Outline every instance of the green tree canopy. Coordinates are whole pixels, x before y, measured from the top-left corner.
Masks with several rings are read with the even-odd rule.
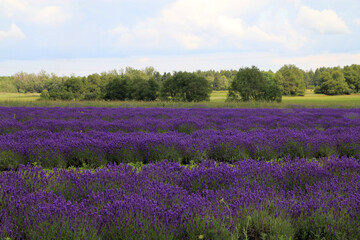
[[[274,101],[281,102],[281,91],[275,82],[274,79],[273,73],[271,72],[262,73],[257,67],[253,66],[251,67],[241,68],[238,72],[235,78],[232,82],[229,89],[227,101],[248,101],[252,100],[259,101]]]
[[[210,98],[210,94],[212,90],[210,83],[206,79],[206,78],[195,73],[183,72],[174,72],[173,76],[169,77],[164,80],[163,85],[160,91],[160,96],[162,100],[185,101],[191,102],[192,101],[198,102],[199,101],[208,101]]]
[[[129,89],[128,95],[129,99],[144,101],[152,101],[156,100],[158,96],[159,86],[159,85],[156,80],[152,77],[150,79],[146,79],[139,76],[137,77],[132,77],[134,78],[130,80],[128,91]]]
[[[303,71],[294,65],[285,65],[277,71],[282,75],[282,78],[280,82],[277,78],[276,82],[282,86],[282,91],[283,95],[304,96],[305,94],[305,87],[304,76]]]
[[[106,85],[105,90],[105,94],[104,99],[109,100],[118,100],[123,101],[127,99],[128,99],[128,94],[130,79],[128,76],[122,75],[118,75],[120,76],[116,76]]]
[[[343,70],[344,76],[347,83],[350,89],[357,93],[360,91],[360,65],[352,64],[354,65],[349,66],[345,66]]]
[[[345,94],[349,93],[349,88],[345,80],[344,75],[341,70],[329,70],[327,71],[323,71],[320,75],[320,81],[321,83],[320,88],[320,92],[327,95],[332,95]],[[316,91],[319,92],[319,90]]]

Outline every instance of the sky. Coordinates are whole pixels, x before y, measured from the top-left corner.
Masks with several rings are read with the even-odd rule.
[[[255,65],[262,70],[276,71],[285,64],[294,64],[305,70],[314,69],[323,66],[342,66],[360,63],[360,0],[185,0],[0,0],[0,76],[11,75],[21,71],[35,74],[42,70],[60,75],[85,75],[130,67],[141,69],[152,65],[158,72],[234,69]]]

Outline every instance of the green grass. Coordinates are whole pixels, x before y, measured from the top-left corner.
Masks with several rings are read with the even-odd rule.
[[[282,103],[250,102],[225,102],[227,95],[227,91],[214,91],[211,95],[209,102],[188,103],[186,102],[168,102],[156,101],[152,102],[134,101],[46,101],[40,100],[40,94],[34,93],[29,94],[13,93],[0,93],[0,106],[10,106],[57,107],[85,107],[89,106],[102,107],[156,107],[183,108],[188,108],[192,107],[201,108],[209,107],[214,108],[293,108],[360,108],[360,94],[333,96],[328,96],[321,94],[314,94],[311,90],[307,90],[305,97],[298,97],[284,96]]]
[[[210,100],[212,102],[224,102],[226,99],[228,91],[213,91],[211,95]]]
[[[25,93],[27,94],[21,93],[4,93],[0,92],[0,104],[8,102],[21,102],[36,101],[40,99],[40,94],[38,93]]]

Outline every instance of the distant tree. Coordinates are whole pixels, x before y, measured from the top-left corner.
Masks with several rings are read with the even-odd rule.
[[[158,96],[159,86],[158,82],[152,76],[149,80],[140,77],[136,77],[131,80],[129,86],[128,91],[129,89],[128,95],[130,99],[142,101],[152,101],[156,100]]]
[[[105,93],[105,88],[108,83],[114,79],[114,78],[119,77],[124,73],[120,72],[122,71],[112,70],[107,72],[103,72],[100,74],[101,82],[102,82],[101,89],[102,93]]]
[[[45,89],[41,92],[40,96],[41,98],[46,100],[50,99],[50,95],[48,90],[46,89]]]
[[[314,74],[313,70],[309,70],[311,71],[303,71],[304,76],[304,80],[306,88],[307,89],[314,89],[315,85],[313,81],[314,79]]]
[[[210,94],[212,90],[210,83],[206,79],[206,78],[196,73],[182,72],[175,72],[172,77],[167,78],[163,83],[162,87],[160,91],[160,96],[162,100],[183,101],[189,101],[187,102],[196,101],[194,102],[203,101],[208,101],[210,98]]]
[[[283,93],[283,89],[284,81],[285,81],[283,76],[281,72],[279,71],[277,71],[274,76],[274,82],[276,83],[280,90],[282,94]]]
[[[212,83],[213,87],[213,90],[218,90],[216,91],[223,90],[228,90],[229,87],[232,80],[233,79],[228,79],[226,76],[222,75],[219,74],[219,75],[215,77]]]
[[[325,67],[321,67],[316,69],[313,77],[313,81],[312,81],[314,86],[317,87],[315,86],[319,86],[321,85],[321,81],[320,76],[322,72],[332,70],[329,68]]]
[[[109,100],[118,100],[122,101],[128,99],[128,91],[130,80],[128,76],[122,75],[120,76],[115,77],[106,85],[105,90],[105,92],[104,99]]]
[[[29,74],[24,72],[19,72],[13,75],[14,82],[15,87],[16,86],[18,92],[22,93],[31,92],[35,92],[35,89],[36,75],[32,73],[33,74]]]
[[[212,83],[213,89],[214,90],[216,90],[217,91],[221,89],[221,85],[220,80],[218,77],[215,77]]]
[[[248,101],[252,100],[257,101],[281,101],[281,91],[273,79],[274,76],[270,72],[263,74],[257,67],[253,66],[251,67],[241,68],[235,78],[232,82],[230,86],[228,94],[227,101]]]
[[[80,77],[71,77],[65,81],[63,85],[63,95],[66,96],[66,99],[63,100],[71,100],[69,98],[71,95],[73,99],[78,100],[82,100],[84,96],[85,90],[84,79]]]
[[[155,68],[149,67],[143,70],[140,70],[129,67],[126,67],[124,76],[125,75],[128,76],[131,80],[136,78],[139,79],[145,79],[147,80],[151,78],[155,70],[153,69]]]
[[[105,87],[105,83],[104,82],[99,74],[92,74],[85,78],[85,84],[84,82],[85,87],[84,100],[94,100],[99,99],[102,97],[102,93]]]
[[[349,88],[346,82],[343,74],[341,70],[329,70],[327,71],[323,71],[320,75],[320,79],[321,83],[320,88],[320,92],[327,95],[331,95],[348,94],[349,92]],[[319,90],[315,91],[319,93]]]
[[[275,74],[270,70],[268,71],[263,71],[262,73],[266,83],[265,85],[265,89],[264,100],[267,101],[274,102],[272,101],[281,102],[282,100],[282,92],[280,86],[276,83],[275,78]]]
[[[294,65],[285,65],[277,71],[281,74],[282,78],[282,82],[281,83],[278,78],[276,81],[282,86],[282,91],[283,95],[304,96],[305,94],[305,87],[304,76],[303,71]]]
[[[145,96],[144,100],[147,101],[153,101],[157,99],[159,95],[160,88],[159,81],[155,73],[155,77],[148,79],[150,80],[146,83],[148,84],[147,87]]]
[[[15,85],[12,77],[0,77],[0,92],[4,92],[13,93],[19,92],[18,91]]]
[[[268,71],[261,71],[262,74],[264,79],[265,79],[266,82],[270,82],[274,81],[275,78],[275,74],[270,70]]]
[[[352,64],[354,65],[349,66],[345,66],[343,70],[344,76],[347,83],[350,89],[354,90],[352,91],[358,93],[360,90],[360,65]]]

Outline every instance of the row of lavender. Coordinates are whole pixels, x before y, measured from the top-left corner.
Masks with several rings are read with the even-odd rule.
[[[140,132],[130,133],[115,133],[91,131],[85,133],[68,131],[59,132],[41,131],[24,131],[0,136],[0,170],[16,168],[20,164],[35,163],[47,168],[58,167],[65,168],[70,166],[77,167],[98,167],[110,163],[118,163],[141,162],[146,163],[159,161],[166,159],[186,164],[192,161],[199,162],[204,159],[213,159],[219,161],[231,162],[250,158],[268,160],[274,160],[288,156],[292,158],[301,157],[310,159],[328,156],[346,156],[359,158],[360,150],[360,127],[352,128],[333,128],[323,131],[314,129],[298,130],[284,128],[265,130],[256,130],[249,132],[234,131],[200,130],[190,134],[171,132],[161,134]]]
[[[0,172],[0,238],[25,239],[312,239],[360,239],[360,163],[358,159],[344,157],[338,158],[332,157],[310,162],[305,159],[285,159],[281,161],[269,163],[262,161],[248,160],[230,164],[208,161],[204,161],[197,165],[182,166],[165,160],[160,162],[144,166],[140,170],[124,164],[107,166],[94,172],[69,169],[63,170],[44,171],[40,167],[22,166],[15,172]]]
[[[328,156],[346,156],[359,158],[360,148],[360,109],[199,109],[141,109],[61,108],[10,108],[2,107],[0,114],[0,128],[2,132],[0,136],[0,170],[15,169],[21,164],[33,163],[47,168],[58,167],[98,167],[108,163],[155,162],[165,159],[177,162],[186,163],[208,159],[231,162],[249,158],[271,160],[289,156],[291,157],[316,158]]]
[[[66,130],[78,132],[84,132],[93,130],[97,131],[112,132],[135,132],[139,131],[148,132],[168,132],[173,131],[189,133],[199,130],[207,129],[218,130],[231,130],[250,131],[256,129],[272,129],[281,128],[304,129],[318,129],[323,130],[341,127],[349,128],[360,126],[360,109],[197,109],[131,108],[124,109],[114,108],[37,108],[9,107],[0,107],[0,134],[6,134],[20,131],[31,130],[41,130],[55,132],[60,132]]]

